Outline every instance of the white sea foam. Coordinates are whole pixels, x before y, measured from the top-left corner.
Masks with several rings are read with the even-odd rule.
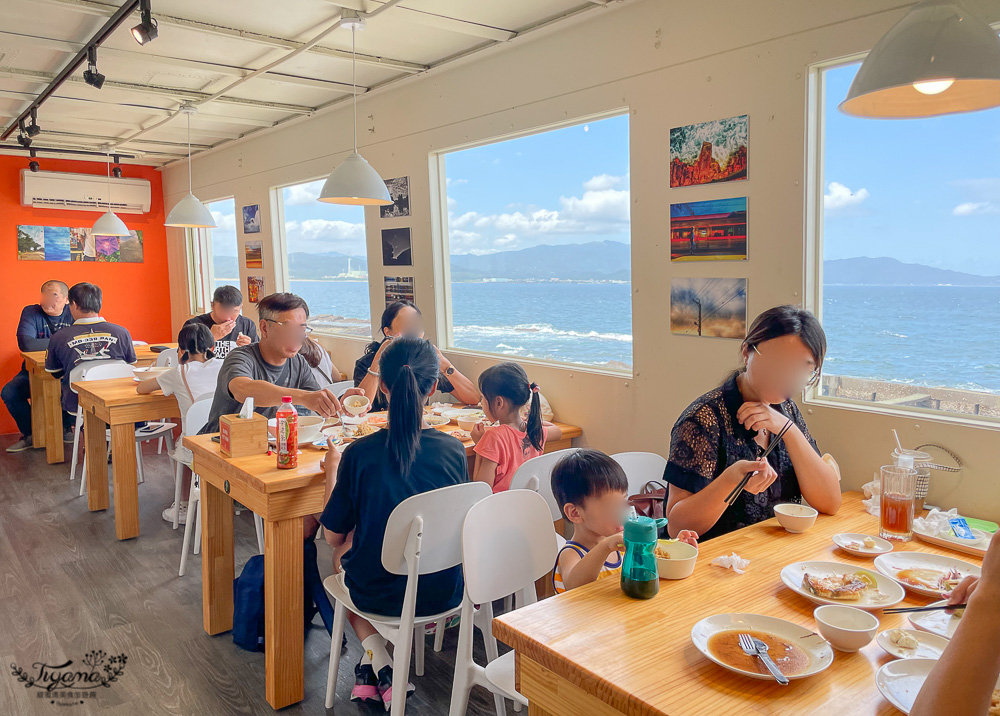
[[[564,330],[555,328],[549,324],[520,324],[512,326],[482,326],[476,325],[454,326],[455,335],[508,336],[512,334],[534,334],[578,338],[587,338],[599,340],[625,342],[631,343],[633,339],[632,334],[614,333],[603,333],[595,331],[584,332],[571,330]]]

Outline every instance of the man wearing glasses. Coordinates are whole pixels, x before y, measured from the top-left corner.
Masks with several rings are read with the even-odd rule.
[[[229,352],[221,369],[209,419],[202,433],[218,432],[220,415],[239,413],[244,400],[253,397],[255,412],[270,418],[274,418],[283,396],[291,396],[295,405],[325,417],[337,416],[341,411],[340,401],[329,390],[321,390],[307,361],[299,352],[306,337],[312,330],[306,324],[309,315],[307,302],[293,293],[276,293],[265,297],[258,303],[260,342],[238,347]],[[345,394],[363,393],[358,389],[349,389]]]

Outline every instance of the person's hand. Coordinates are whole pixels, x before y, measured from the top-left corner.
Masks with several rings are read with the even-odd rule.
[[[341,401],[345,398],[352,395],[359,395],[365,398],[365,393],[359,386],[346,389],[341,396]],[[368,404],[360,415],[365,415],[371,410],[372,404],[370,400]]]
[[[380,359],[385,349],[392,344],[392,342],[396,337],[388,334],[380,344],[376,352],[372,362],[372,366],[375,371],[378,372],[379,359]]]
[[[327,418],[337,416],[342,413],[342,407],[339,401],[331,391],[323,388],[322,390],[305,393],[298,401],[302,406],[311,410],[321,416]]]
[[[238,335],[236,340],[237,346],[243,346],[250,345],[251,341],[250,337],[240,332]]]
[[[724,479],[734,487],[741,481],[746,473],[755,472],[756,474],[750,478],[744,488],[748,492],[752,494],[758,494],[766,490],[777,478],[777,474],[767,460],[759,460],[755,461],[741,460],[727,468],[720,477]]]
[[[746,402],[737,410],[737,419],[746,429],[757,431],[766,430],[776,435],[783,429],[789,418],[765,403],[759,402]]]
[[[473,427],[471,431],[471,438],[476,445],[482,439],[485,434],[487,428],[485,422],[479,420]]]
[[[967,604],[970,597],[977,589],[981,577],[967,576],[947,595],[947,600],[949,605]],[[954,609],[947,609],[947,613],[954,613]]]
[[[450,362],[443,354],[437,346],[434,347],[439,359],[439,368],[441,372],[445,372],[449,368],[453,366]]]
[[[230,334],[235,327],[235,319],[221,323],[212,325],[210,329],[212,334],[216,340],[221,340]]]
[[[320,462],[320,468],[324,470],[327,481],[333,481],[336,477],[338,468],[341,458],[341,453],[338,447],[335,445],[332,437],[328,437],[327,443],[328,449],[328,453]]]
[[[598,549],[609,555],[615,551],[621,551],[625,549],[623,538],[623,532],[621,531],[602,539],[599,544]]]
[[[690,530],[681,530],[678,534],[676,538],[678,541],[686,543],[693,547],[698,548],[698,541],[697,543],[698,536],[697,532]]]

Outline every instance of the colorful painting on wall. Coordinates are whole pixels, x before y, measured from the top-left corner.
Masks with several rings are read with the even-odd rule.
[[[18,247],[18,260],[71,261],[90,261],[128,263],[142,263],[144,259],[143,232],[134,230],[126,237],[95,236],[89,228],[47,227],[22,225],[17,227]]]
[[[670,241],[672,261],[747,260],[747,197],[733,198],[674,204],[670,204]]]
[[[255,240],[253,241],[248,241],[244,244],[245,266],[248,269],[259,269],[263,268],[262,253],[262,240]]]
[[[44,227],[44,261],[68,261],[71,259],[70,252],[70,229],[66,227]]]
[[[670,188],[748,179],[748,114],[670,129]]]
[[[243,227],[244,234],[260,233],[261,229],[259,205],[250,205],[242,207]]]
[[[414,277],[392,277],[384,276],[385,301],[387,306],[396,301],[401,300],[407,300],[415,303],[414,292]]]
[[[45,259],[44,250],[44,227],[36,226],[17,226],[17,235],[18,260],[27,260],[42,261]]]
[[[747,280],[739,278],[672,278],[670,292],[670,332],[677,334],[744,339],[746,335],[747,319]]]
[[[247,276],[247,291],[248,301],[253,304],[256,304],[263,297],[265,289],[265,279],[261,276]]]

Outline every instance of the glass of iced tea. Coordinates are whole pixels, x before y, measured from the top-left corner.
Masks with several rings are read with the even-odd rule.
[[[916,488],[916,469],[891,465],[881,467],[880,537],[895,541],[908,541],[912,539],[912,529]]]

